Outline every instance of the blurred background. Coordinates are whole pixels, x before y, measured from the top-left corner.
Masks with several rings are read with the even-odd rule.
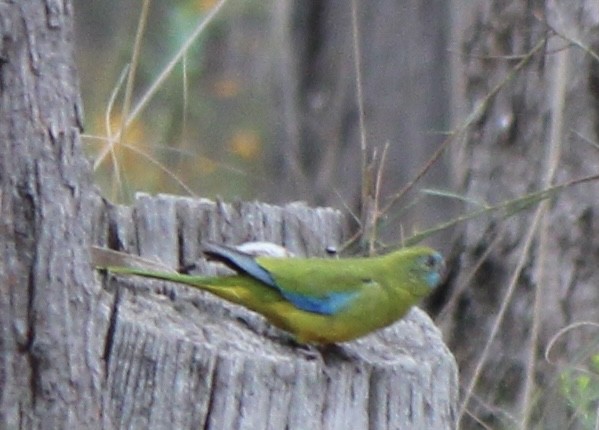
[[[119,132],[126,83],[118,81],[133,57],[135,37],[143,7],[139,0],[80,3],[77,10],[77,53],[85,111],[86,148],[95,165],[96,179],[106,197],[118,202],[128,202],[136,191],[158,192],[282,203],[301,199],[313,205],[333,206],[356,215],[356,225],[364,222],[365,195],[373,196],[377,175],[380,171],[380,207],[385,206],[418,172],[443,141],[448,128],[449,80],[446,2],[357,2],[355,18],[360,54],[366,152],[362,151],[352,24],[351,2],[227,0],[130,125],[112,155],[106,153],[107,137]],[[140,49],[132,95],[132,107],[141,100],[197,27],[220,2],[208,0],[152,1]],[[393,203],[377,224],[388,244],[448,218],[449,201],[411,192]],[[446,165],[442,160],[431,167],[418,187],[450,187]],[[372,164],[364,181],[363,156]]]

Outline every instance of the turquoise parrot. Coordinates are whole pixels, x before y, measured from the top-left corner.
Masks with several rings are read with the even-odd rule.
[[[211,293],[223,299],[243,306],[262,315],[274,325],[292,334],[297,342],[307,344],[328,344],[349,341],[363,336],[391,324],[404,316],[410,308],[427,295],[439,284],[444,264],[442,256],[431,248],[419,246],[404,248],[386,255],[363,258],[287,258],[255,257],[230,247],[210,243],[204,245],[203,252],[207,257],[222,262],[234,270],[237,274],[222,276],[199,276],[120,266],[97,267],[113,273],[137,275],[185,284]]]

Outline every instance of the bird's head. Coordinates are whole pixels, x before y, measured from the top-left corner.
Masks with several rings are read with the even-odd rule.
[[[443,273],[445,269],[445,263],[443,258],[439,252],[427,247],[414,247],[410,248],[405,248],[406,256],[411,262],[408,266],[409,277],[412,288],[412,295],[419,297],[423,297],[431,293],[434,288],[438,286],[441,281]]]
[[[428,255],[422,257],[420,261],[421,266],[427,271],[426,277],[426,281],[430,288],[435,288],[440,283],[442,275],[445,270],[445,262],[441,254],[435,251],[431,251]]]

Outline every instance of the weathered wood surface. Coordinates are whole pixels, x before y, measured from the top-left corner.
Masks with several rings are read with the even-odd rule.
[[[100,286],[95,282],[89,259],[90,235],[98,197],[92,186],[89,166],[81,150],[79,131],[82,121],[76,71],[72,55],[73,46],[72,3],[49,0],[23,0],[16,2],[0,2],[0,159],[0,429],[76,429],[93,428],[99,420],[103,381],[101,346],[107,326],[108,307],[104,306]]]
[[[106,276],[103,287],[113,298],[109,332],[105,348],[107,385],[102,408],[110,428],[313,429],[453,429],[457,399],[457,373],[455,362],[429,318],[421,310],[415,310],[404,320],[381,332],[342,346],[344,353],[325,351],[322,356],[291,345],[284,334],[257,315],[192,288],[143,278]],[[299,255],[319,255],[329,245],[337,245],[346,237],[340,212],[329,209],[310,209],[302,204],[291,204],[281,208],[259,203],[228,204],[166,196],[151,197],[141,194],[133,207],[107,206],[97,231],[97,243],[161,261],[173,267],[198,261],[200,241],[209,240],[235,244],[250,240],[266,240],[283,244]],[[211,265],[203,265],[204,271],[215,270]]]

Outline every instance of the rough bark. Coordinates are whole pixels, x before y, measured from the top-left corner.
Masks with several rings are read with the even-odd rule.
[[[102,416],[100,405],[103,373],[100,360],[107,324],[107,311],[99,285],[93,281],[88,254],[95,210],[89,167],[81,152],[79,133],[81,121],[78,83],[72,56],[72,8],[70,2],[48,1],[23,1],[0,4],[0,187],[0,242],[3,248],[0,263],[0,421],[2,428],[88,428]]]
[[[589,360],[587,346],[597,332],[574,331],[563,337],[552,352],[553,365],[542,358],[549,340],[559,329],[578,321],[597,321],[599,302],[599,273],[596,269],[599,256],[597,217],[599,189],[595,182],[567,189],[543,205],[538,224],[534,222],[537,209],[527,211],[507,220],[500,217],[481,217],[468,223],[463,232],[463,251],[457,285],[465,287],[451,313],[451,323],[445,326],[451,347],[460,363],[464,387],[468,386],[502,302],[506,299],[509,284],[523,252],[527,258],[497,336],[493,342],[468,410],[492,428],[512,428],[516,426],[563,429],[580,424],[578,419],[572,417],[560,387],[560,372]],[[599,45],[599,7],[596,1],[543,2],[513,1],[455,1],[454,6],[455,46],[463,55],[456,58],[455,106],[456,124],[460,124],[482,101],[544,37],[550,37],[519,73],[494,96],[468,133],[461,146],[452,148],[455,176],[463,182],[466,196],[473,201],[496,203],[546,187],[596,173],[599,152],[585,141],[598,142],[598,63],[585,50],[552,33],[551,28],[596,52]],[[464,428],[481,428],[466,416],[463,421]],[[531,229],[536,229],[529,250],[524,249]],[[525,385],[532,371],[533,385]]]

